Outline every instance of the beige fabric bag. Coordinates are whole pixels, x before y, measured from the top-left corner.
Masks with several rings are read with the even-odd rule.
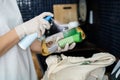
[[[64,55],[61,55],[61,57],[56,55],[52,56],[49,56],[46,60],[46,64],[47,62],[48,67],[47,71],[46,71],[44,76],[42,80],[103,80],[103,79],[105,72],[105,67],[110,65],[114,63],[115,59],[116,58],[112,55],[108,53],[98,53],[94,54],[91,58],[77,57],[68,57]]]

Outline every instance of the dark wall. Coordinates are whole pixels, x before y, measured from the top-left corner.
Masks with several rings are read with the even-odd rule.
[[[89,0],[88,3],[89,6],[88,7],[89,11],[91,8],[94,12],[94,24],[90,25],[89,23],[86,24],[86,28],[88,32],[87,32],[89,40],[94,43],[98,45],[96,46],[98,46],[105,49],[106,50],[112,54],[113,54],[118,57],[120,57],[120,0]]]

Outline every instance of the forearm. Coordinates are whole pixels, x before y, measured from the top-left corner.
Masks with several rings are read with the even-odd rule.
[[[41,42],[40,41],[36,39],[31,45],[30,47],[32,52],[40,54],[42,51],[40,50],[42,50],[41,46]]]
[[[0,36],[0,56],[4,55],[5,53],[17,43],[18,43],[19,39],[19,38],[15,30],[14,29],[4,35],[2,36]]]

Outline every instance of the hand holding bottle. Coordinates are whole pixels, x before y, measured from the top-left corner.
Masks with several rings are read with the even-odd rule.
[[[44,17],[49,16],[53,16],[53,14],[48,12],[45,12],[43,13],[28,21],[27,21],[24,23],[16,27],[15,29],[20,39],[24,37],[26,35],[27,35],[37,32],[38,33],[38,37],[42,36],[44,34],[45,30],[45,29],[49,29],[50,27],[50,23],[44,19]]]

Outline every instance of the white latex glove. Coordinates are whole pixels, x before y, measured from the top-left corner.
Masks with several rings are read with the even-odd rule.
[[[48,39],[50,40],[45,42],[44,40],[42,43],[42,53],[41,54],[45,56],[49,55],[53,53],[58,53],[67,51],[73,49],[75,47],[76,43],[72,43],[70,44],[66,43],[65,47],[61,48],[58,44],[58,40],[62,39],[59,37],[55,37],[53,38],[50,39],[52,40]]]
[[[50,27],[50,23],[43,18],[47,16],[52,16],[53,18],[53,14],[49,12],[45,12],[43,13],[28,21],[27,21],[24,23],[16,27],[15,29],[20,39],[26,35],[31,34],[35,32],[39,33],[38,34],[38,38],[39,37],[44,34],[45,30],[45,29],[49,29]]]
[[[76,45],[76,43],[73,43],[69,44],[67,42],[64,48],[62,48],[58,46],[58,48],[56,52],[57,53],[64,52],[70,50],[72,50]],[[57,42],[61,39],[58,37],[56,41]]]

